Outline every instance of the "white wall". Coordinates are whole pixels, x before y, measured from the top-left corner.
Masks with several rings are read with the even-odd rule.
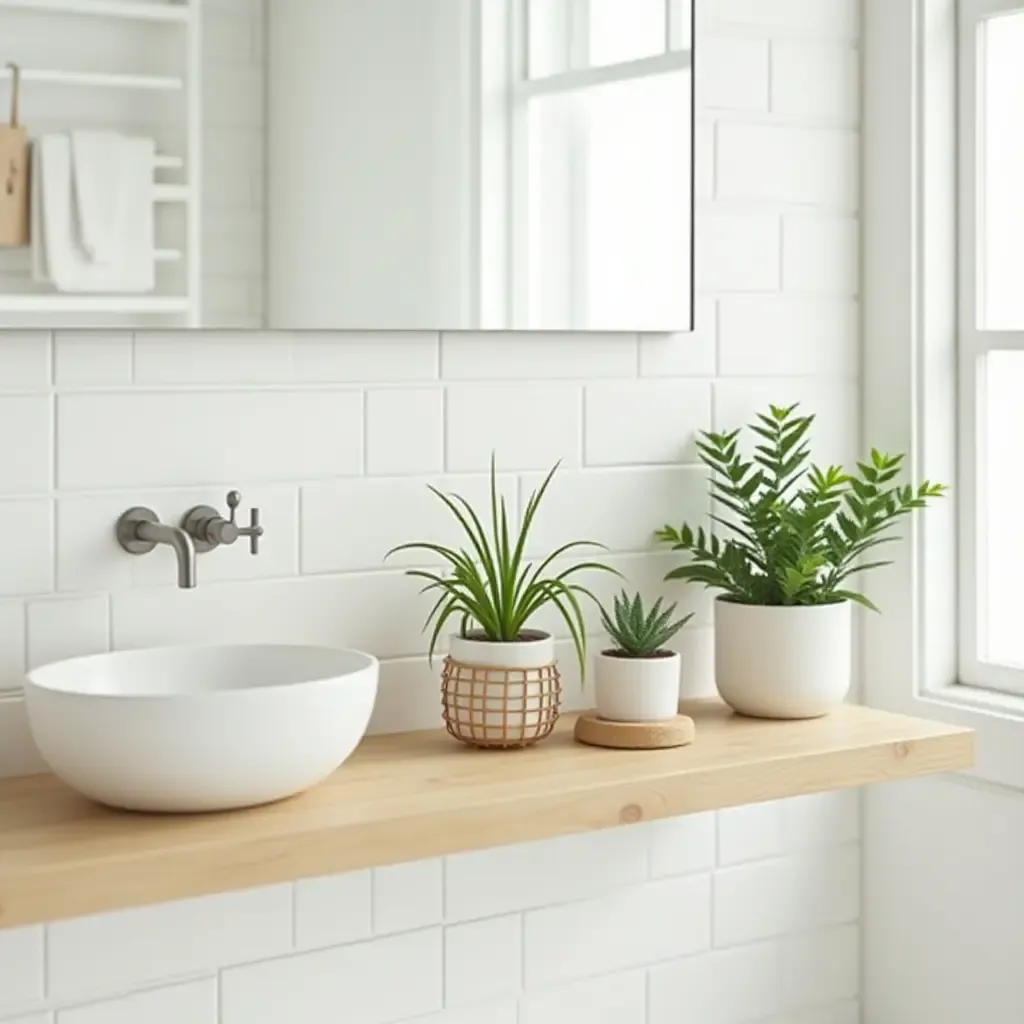
[[[865,1021],[869,1024],[898,1024],[919,1020],[934,1024],[1016,1024],[1024,1018],[1024,990],[1019,973],[1024,950],[1024,888],[1021,884],[1021,851],[1024,846],[1024,795],[941,778],[875,788],[868,798],[865,831]]]
[[[265,316],[266,102],[264,90],[266,35],[264,3],[259,0],[203,0],[203,232],[203,297],[202,322],[210,327],[257,328],[263,325]]]
[[[686,337],[413,335],[5,335],[0,347],[0,677],[12,689],[26,666],[82,652],[186,640],[284,639],[365,647],[385,662],[375,729],[402,729],[437,722],[437,683],[423,658],[422,605],[398,568],[381,569],[380,554],[393,543],[446,529],[423,485],[434,478],[480,497],[492,447],[515,499],[560,455],[567,461],[538,528],[538,545],[581,534],[601,537],[633,581],[653,593],[671,559],[650,549],[651,528],[704,510],[704,483],[691,446],[696,428],[736,425],[769,402],[804,401],[821,415],[817,436],[823,460],[850,457],[857,439],[857,0],[715,0],[699,35],[699,331]],[[676,1024],[687,1012],[708,1024],[851,1024],[858,1019],[859,844],[856,794],[760,806],[577,838],[0,933],[0,1020],[55,1024],[215,1024],[246,1024],[302,1024],[327,1018],[370,1024],[425,1018],[433,1024],[513,1024],[620,1024]],[[111,543],[112,522],[129,504],[150,503],[168,520],[236,485],[263,510],[268,534],[259,559],[238,547],[203,557],[198,591],[177,591],[166,552],[132,560]],[[709,690],[709,607],[698,593],[684,594],[699,615],[683,641],[689,691]],[[0,771],[28,768],[18,700],[0,701]],[[569,683],[574,704],[588,700]]]
[[[268,324],[272,327],[327,329],[344,323],[361,328],[473,324],[469,242],[472,216],[470,98],[474,86],[470,5],[463,0],[412,4],[402,0],[307,0],[268,7]]]

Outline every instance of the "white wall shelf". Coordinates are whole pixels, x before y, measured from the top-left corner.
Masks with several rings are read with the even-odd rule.
[[[120,314],[145,315],[181,314],[189,311],[189,301],[186,297],[143,295],[133,296],[99,295],[34,294],[11,295],[0,295],[0,313],[29,314],[33,313],[56,314]]]
[[[166,122],[165,93],[176,111],[180,135],[163,139],[164,151],[154,157],[153,203],[163,209],[154,226],[159,235],[153,251],[154,262],[167,269],[158,276],[155,292],[142,294],[70,294],[39,290],[29,281],[11,282],[9,294],[0,293],[0,326],[6,314],[20,326],[25,317],[44,325],[52,318],[88,327],[91,317],[172,316],[176,326],[199,326],[201,305],[201,237],[202,0],[0,0],[0,29],[11,28],[10,59],[19,60],[19,49],[28,46],[20,62],[22,81],[34,90],[38,121],[58,124],[68,119],[61,113],[76,92],[89,95],[99,111],[116,110],[109,118],[115,131],[117,118],[127,117],[120,96],[131,96],[131,134],[153,135],[143,124],[150,119]],[[127,63],[138,50],[133,41],[143,42],[151,32],[165,33],[167,43],[178,54],[174,63],[149,74],[150,64]],[[74,38],[76,30],[91,53],[92,66],[68,67],[63,58],[72,63],[65,46],[46,59],[42,47],[47,39]],[[0,67],[0,88],[12,81],[13,69]],[[83,19],[94,22],[88,34]],[[105,57],[109,64],[94,63]]]
[[[159,183],[154,186],[154,201],[158,203],[185,203],[190,201],[191,197],[191,190],[188,185],[178,184],[165,184]]]
[[[189,7],[183,3],[147,3],[134,0],[0,0],[0,9],[18,9],[37,14],[58,14],[127,19],[185,24],[189,16]]]
[[[181,77],[138,75],[52,70],[25,68],[22,72],[22,81],[26,83],[151,91],[181,91],[184,87],[184,81]],[[8,67],[0,70],[0,81],[10,80],[12,72]]]

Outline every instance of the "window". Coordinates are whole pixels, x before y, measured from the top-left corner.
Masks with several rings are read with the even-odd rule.
[[[959,424],[960,478],[958,482],[960,526],[960,682],[1024,695],[1024,466],[1024,2],[1020,0],[961,0],[959,34],[960,151]]]
[[[486,187],[508,175],[509,206],[483,210],[482,261],[486,313],[508,303],[514,323],[570,322],[583,327],[614,324],[628,330],[692,322],[691,295],[685,283],[692,275],[692,0],[508,0],[507,13],[513,22],[513,52],[502,57],[498,47],[488,47],[485,21],[484,110],[500,109],[503,83],[508,122],[504,131],[489,130],[482,140],[481,174],[483,203],[504,190]],[[501,18],[504,6],[492,5]]]
[[[863,697],[873,706],[971,728],[977,732],[975,778],[1024,791],[1024,669],[1007,648],[1024,629],[1024,622],[1007,627],[1017,595],[995,592],[1008,581],[1000,574],[1019,557],[991,534],[993,518],[1004,536],[1014,536],[1014,509],[996,489],[1017,486],[1000,469],[1015,454],[1014,419],[1024,400],[1011,375],[1024,352],[1024,324],[995,326],[998,280],[983,268],[1007,259],[984,219],[1015,215],[997,186],[987,195],[985,181],[998,173],[985,144],[1006,144],[993,133],[1007,106],[984,76],[997,74],[997,35],[1016,26],[1002,17],[1024,12],[1024,0],[982,3],[972,0],[864,0],[863,213],[863,421],[868,441],[907,454],[911,474],[955,483],[954,496],[907,526],[905,541],[891,547],[896,564],[864,581],[883,614],[864,616],[860,664]],[[1007,603],[1007,616],[989,618],[980,596]]]

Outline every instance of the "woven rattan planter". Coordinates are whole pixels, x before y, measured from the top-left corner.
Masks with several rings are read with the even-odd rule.
[[[554,640],[546,633],[528,632],[516,643],[491,643],[473,634],[451,637],[451,651],[442,670],[442,713],[448,732],[458,740],[475,747],[505,749],[530,746],[551,734],[560,714],[562,691],[560,676],[554,658]]]

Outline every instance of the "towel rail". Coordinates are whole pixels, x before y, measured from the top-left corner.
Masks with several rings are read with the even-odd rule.
[[[157,183],[154,187],[154,201],[158,203],[185,203],[190,201],[191,197],[191,190],[189,186],[185,185],[169,184]]]
[[[21,314],[41,313],[48,314],[73,313],[94,314],[169,315],[187,313],[190,308],[189,298],[182,296],[139,295],[85,295],[53,293],[40,294],[0,294],[0,313]]]
[[[175,226],[175,236],[158,239],[151,256],[158,267],[178,264],[180,271],[159,273],[157,291],[149,293],[66,293],[35,288],[29,280],[10,285],[25,290],[0,294],[0,325],[41,322],[46,315],[83,325],[90,318],[168,317],[180,325],[195,326],[199,324],[201,299],[199,285],[200,236],[198,229],[201,166],[199,162],[201,75],[200,49],[203,0],[0,0],[0,21],[14,23],[15,14],[28,25],[57,34],[85,27],[85,19],[92,19],[104,31],[161,31],[165,27],[176,30],[165,37],[182,51],[179,62],[152,75],[144,65],[138,70],[68,69],[60,59],[46,60],[43,67],[22,67],[22,83],[39,88],[41,109],[58,108],[73,89],[148,94],[167,94],[184,110],[186,134],[172,152],[157,153],[153,160],[153,202],[159,206],[176,204],[181,210],[166,211]],[[0,67],[0,88],[11,81],[12,71]],[[169,226],[163,215],[157,223],[157,231]],[[187,217],[187,238],[177,238]],[[132,134],[143,134],[136,119],[132,124]]]
[[[0,0],[0,9],[20,9],[36,14],[61,14],[115,18],[176,24],[185,24],[189,16],[189,7],[183,3],[147,3],[134,0]]]
[[[77,86],[98,88],[121,89],[149,91],[181,91],[184,87],[184,81],[181,77],[51,70],[24,68],[21,72],[22,83]],[[0,81],[9,80],[12,75],[11,69],[0,69]]]

